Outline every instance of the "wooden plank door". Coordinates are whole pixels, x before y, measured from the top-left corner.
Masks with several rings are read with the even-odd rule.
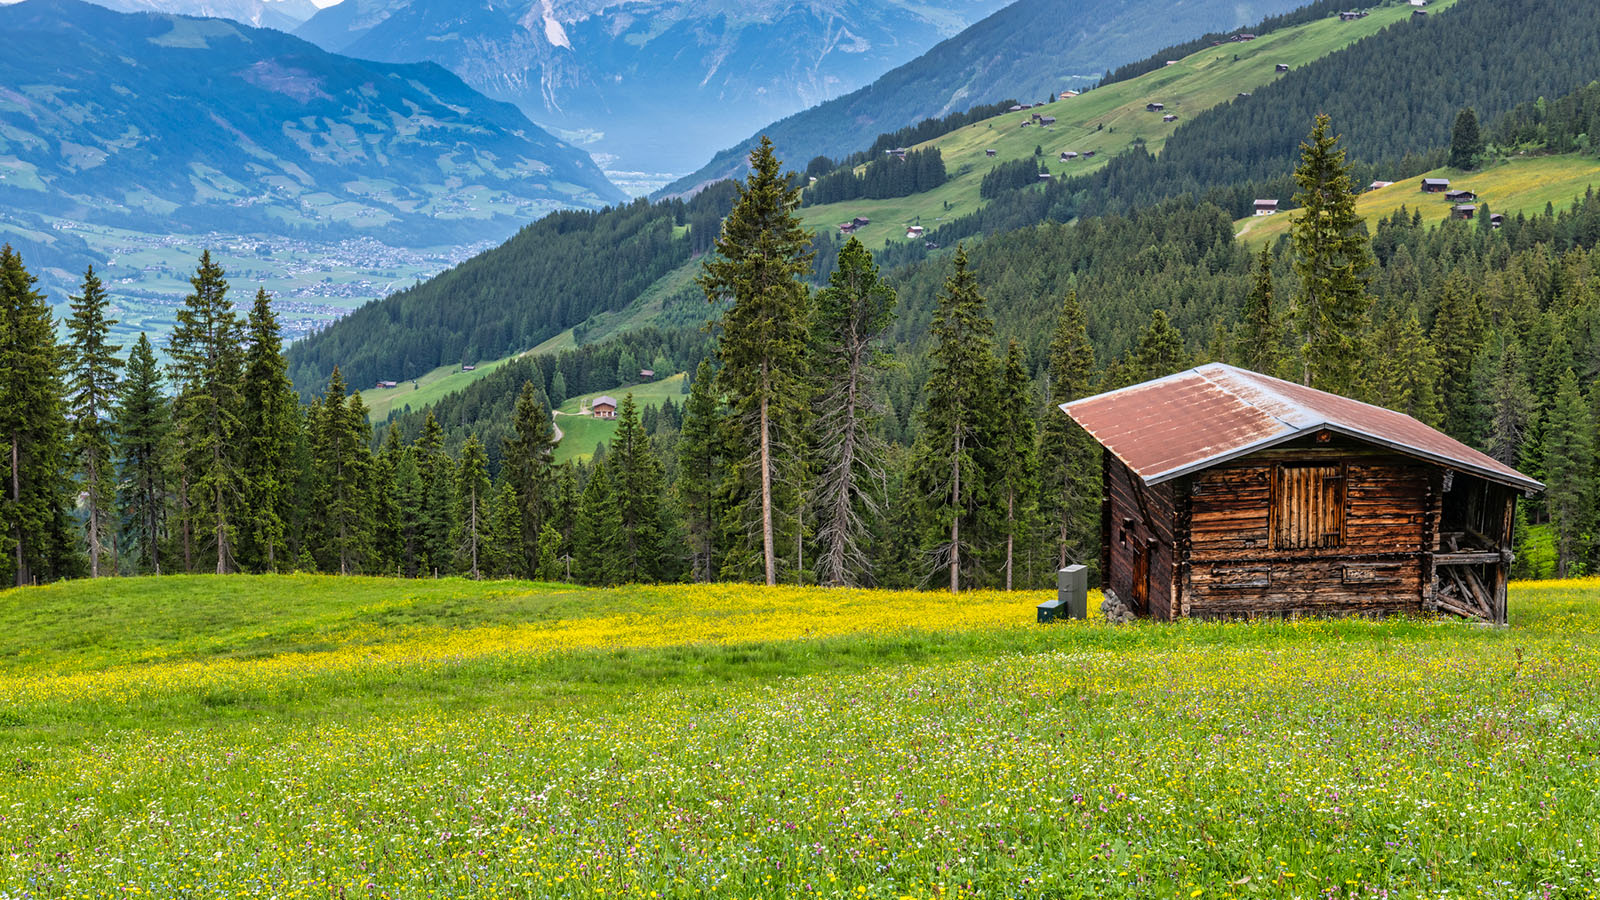
[[[1147,542],[1139,540],[1136,544],[1133,567],[1132,602],[1133,611],[1141,615],[1149,614],[1149,571],[1150,549]]]

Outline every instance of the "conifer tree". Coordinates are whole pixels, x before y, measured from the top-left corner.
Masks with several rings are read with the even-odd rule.
[[[555,440],[551,415],[540,402],[531,381],[525,381],[517,398],[513,422],[515,436],[503,439],[503,456],[507,481],[516,492],[521,524],[520,531],[523,547],[517,572],[530,576],[538,563],[538,541],[548,509]]]
[[[1184,345],[1182,336],[1171,323],[1164,310],[1158,308],[1152,312],[1148,325],[1141,335],[1137,352],[1137,366],[1139,370],[1139,381],[1163,377],[1186,368],[1189,364],[1189,357]]]
[[[1434,428],[1440,424],[1441,412],[1437,388],[1440,375],[1440,364],[1431,342],[1427,338],[1413,313],[1402,318],[1392,312],[1377,333],[1375,344],[1377,358],[1370,365],[1366,392],[1371,402],[1407,414]]]
[[[1275,296],[1270,243],[1264,246],[1257,258],[1251,290],[1246,298],[1238,357],[1245,368],[1272,376],[1279,375],[1283,357],[1280,326],[1275,308]]]
[[[644,583],[660,580],[665,574],[666,560],[663,544],[663,511],[661,505],[663,478],[659,462],[642,427],[636,403],[630,392],[623,399],[618,412],[618,428],[611,442],[607,466],[615,501],[618,531],[615,542],[617,557],[617,574],[623,582]]]
[[[313,518],[318,556],[324,569],[345,575],[363,572],[371,550],[371,472],[370,429],[359,393],[345,396],[347,389],[339,369],[335,366],[320,408],[320,420],[312,443],[316,478],[316,514]]]
[[[1481,375],[1486,388],[1480,392],[1488,400],[1487,434],[1484,451],[1506,465],[1515,467],[1521,465],[1525,439],[1537,413],[1537,402],[1531,387],[1520,342],[1513,337],[1505,340],[1499,352],[1487,362]]]
[[[719,549],[716,539],[723,512],[719,499],[722,484],[726,481],[723,447],[724,424],[715,391],[714,371],[709,360],[702,360],[692,380],[689,395],[685,403],[681,431],[677,448],[678,458],[677,492],[684,511],[689,548],[691,578],[698,582],[710,582],[716,574]]]
[[[608,467],[604,462],[596,462],[585,485],[574,528],[572,561],[579,583],[590,585],[609,585],[618,583],[620,576],[618,563],[621,517]]]
[[[288,562],[286,540],[293,504],[294,452],[295,434],[301,423],[296,397],[288,377],[277,316],[272,308],[270,294],[259,288],[247,320],[242,388],[241,433],[248,449],[241,462],[248,506],[248,525],[241,539],[241,557],[249,567],[273,573]]]
[[[47,299],[34,288],[36,280],[24,267],[22,258],[8,244],[0,248],[0,442],[0,472],[4,477],[4,501],[0,505],[0,531],[7,551],[0,567],[8,568],[15,584],[20,586],[71,574],[71,541],[65,529],[65,514],[71,496],[67,475],[67,449],[63,409],[62,358],[55,338],[54,319]]]
[[[555,481],[555,494],[551,514],[547,521],[555,528],[561,539],[559,550],[561,567],[561,580],[570,581],[573,562],[575,531],[582,500],[574,465],[568,462],[557,466]]]
[[[1004,361],[1001,385],[994,412],[1002,424],[996,431],[994,486],[999,533],[1004,537],[1003,556],[1004,589],[1013,590],[1017,542],[1019,536],[1025,537],[1030,531],[1037,507],[1038,461],[1036,454],[1037,429],[1034,416],[1032,391],[1023,350],[1017,342],[1011,341]]]
[[[517,490],[507,482],[503,482],[497,491],[493,491],[492,522],[485,548],[485,568],[490,576],[498,578],[527,573],[522,528],[522,511]]]
[[[485,448],[475,435],[463,444],[456,481],[455,540],[457,551],[457,568],[475,579],[482,577],[484,557],[491,536],[492,514],[490,508],[492,497]]]
[[[1462,169],[1470,169],[1474,167],[1477,158],[1483,149],[1483,143],[1475,111],[1470,107],[1464,107],[1459,111],[1454,123],[1448,163],[1452,167]]]
[[[88,546],[90,575],[115,574],[116,565],[114,516],[116,477],[112,454],[110,420],[121,362],[116,355],[121,346],[109,344],[110,327],[118,321],[106,317],[109,300],[91,265],[85,272],[80,296],[70,297],[67,398],[70,443],[86,504],[85,536]]]
[[[187,520],[195,536],[202,536],[215,549],[215,570],[219,575],[234,569],[236,535],[246,498],[238,450],[240,433],[241,325],[227,294],[228,287],[222,268],[214,263],[206,250],[191,281],[193,293],[187,295],[169,339],[170,376],[177,394],[174,412]]]
[[[1072,563],[1086,563],[1098,569],[1099,513],[1100,480],[1098,447],[1092,438],[1059,408],[1064,404],[1088,396],[1093,392],[1094,351],[1088,337],[1085,314],[1075,291],[1069,292],[1062,306],[1049,347],[1048,371],[1050,394],[1041,434],[1040,464],[1043,487],[1042,506],[1045,519],[1050,523],[1056,569]]]
[[[452,570],[455,555],[451,543],[456,498],[455,467],[444,451],[442,428],[430,408],[425,417],[422,431],[415,442],[414,451],[421,484],[421,503],[418,519],[419,542],[421,549],[421,564],[424,571],[435,574]]]
[[[1349,394],[1357,390],[1363,355],[1362,344],[1372,300],[1366,289],[1366,274],[1372,263],[1363,221],[1354,209],[1355,199],[1350,166],[1326,115],[1318,115],[1312,132],[1301,146],[1301,161],[1294,174],[1298,191],[1293,201],[1301,208],[1293,223],[1294,268],[1300,283],[1295,299],[1295,319],[1299,335],[1303,383],[1329,392]]]
[[[539,565],[535,576],[538,580],[553,582],[564,580],[563,551],[563,540],[561,534],[551,522],[546,521],[541,530],[539,545]]]
[[[1595,448],[1594,427],[1576,375],[1570,368],[1560,376],[1550,419],[1546,445],[1544,475],[1549,487],[1545,498],[1557,555],[1557,578],[1587,573],[1585,558],[1594,525],[1595,503],[1593,473]]]
[[[722,319],[719,383],[730,404],[737,428],[740,457],[731,468],[734,508],[745,527],[735,537],[754,535],[760,551],[760,569],[767,584],[776,584],[778,563],[777,539],[798,512],[803,420],[808,407],[806,359],[808,291],[802,279],[813,261],[809,235],[798,220],[799,191],[782,171],[770,140],[764,137],[751,156],[751,174],[739,188],[739,197],[716,242],[716,256],[704,264],[699,283],[709,300],[733,302]]]
[[[404,536],[409,524],[402,519],[397,478],[400,466],[406,452],[396,428],[390,427],[386,431],[378,452],[372,456],[370,496],[372,531],[372,551],[374,570],[384,572],[403,572]]]
[[[896,294],[882,279],[869,251],[853,236],[842,248],[827,288],[816,294],[812,318],[813,362],[818,382],[814,407],[819,473],[813,497],[819,553],[816,576],[822,585],[852,586],[870,577],[868,549],[869,522],[881,513],[885,447],[878,428],[884,411],[877,382],[887,363],[887,353],[881,347],[883,336],[893,319]]]
[[[134,558],[135,571],[162,574],[162,541],[165,530],[170,482],[166,456],[169,427],[169,405],[163,389],[163,378],[149,338],[142,332],[128,358],[126,375],[121,384],[115,418],[116,449],[120,466],[121,487],[119,501],[123,531],[127,537],[123,549]]]
[[[394,520],[394,541],[392,553],[401,573],[406,577],[415,577],[424,572],[426,556],[423,540],[423,513],[424,483],[418,467],[418,454],[414,447],[401,448],[397,455],[386,454],[390,459],[393,500],[391,507]],[[398,442],[398,430],[390,429],[390,435]]]
[[[994,329],[963,247],[957,247],[952,275],[945,283],[931,327],[931,368],[922,415],[922,445],[920,449],[920,480],[924,488],[925,518],[929,528],[928,550],[937,570],[947,571],[949,591],[960,591],[964,575],[970,577],[976,562],[971,551],[985,485],[978,461],[979,439],[991,413],[995,378],[992,348]]]
[[[1443,429],[1450,435],[1472,444],[1479,443],[1482,428],[1477,413],[1478,403],[1473,384],[1474,365],[1483,347],[1485,336],[1482,325],[1482,313],[1476,296],[1461,275],[1453,273],[1445,278],[1431,336],[1440,362],[1438,389]]]

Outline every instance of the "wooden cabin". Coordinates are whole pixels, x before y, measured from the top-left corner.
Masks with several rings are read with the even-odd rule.
[[[1495,623],[1506,622],[1506,594],[1516,496],[1542,490],[1542,484],[1408,416],[1224,364],[1208,364],[1159,379],[1065,404],[1061,408],[1102,445],[1101,569],[1103,587],[1141,615],[1157,619],[1319,615],[1381,615],[1438,611]]]
[[[1275,199],[1268,199],[1256,198],[1253,204],[1253,214],[1256,216],[1273,215],[1279,211],[1279,200]]]
[[[1452,216],[1457,219],[1470,220],[1474,218],[1477,207],[1473,204],[1457,204],[1452,209]]]
[[[1450,187],[1450,183],[1449,179],[1434,178],[1423,178],[1421,184],[1421,191],[1429,193],[1444,193],[1448,191]]]
[[[609,419],[615,419],[617,415],[617,401],[610,396],[602,395],[594,399],[591,405],[591,411],[594,418]]]

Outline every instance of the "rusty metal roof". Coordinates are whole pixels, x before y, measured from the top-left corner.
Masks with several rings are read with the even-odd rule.
[[[1224,364],[1212,363],[1136,385],[1063,404],[1061,408],[1145,482],[1154,485],[1321,430],[1339,433],[1519,489],[1535,491],[1544,489],[1541,483],[1404,414]]]

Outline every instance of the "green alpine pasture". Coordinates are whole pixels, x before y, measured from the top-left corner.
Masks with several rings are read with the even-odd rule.
[[[950,179],[938,189],[902,198],[851,201],[802,208],[805,226],[823,232],[860,215],[872,220],[854,233],[870,248],[881,246],[884,240],[905,240],[906,225],[920,225],[930,231],[947,220],[969,214],[985,204],[978,194],[982,178],[997,164],[1036,154],[1053,176],[1064,177],[1095,171],[1113,157],[1140,142],[1152,153],[1159,153],[1171,133],[1187,118],[1225,102],[1250,102],[1238,96],[1276,79],[1278,64],[1298,68],[1410,17],[1412,7],[1404,3],[1376,6],[1366,18],[1345,22],[1333,17],[1264,34],[1253,41],[1209,47],[1152,72],[1025,111],[1005,113],[920,144],[913,149],[939,148]],[[1058,119],[1053,126],[1022,125],[1036,113]],[[1094,150],[1094,158],[1061,162],[1062,151],[1081,153]],[[1454,4],[1455,0],[1437,0],[1429,6],[1434,15]],[[1165,106],[1159,113],[1145,109],[1153,101]],[[1163,122],[1167,113],[1180,116],[1176,122]]]
[[[1366,190],[1356,199],[1356,212],[1374,229],[1378,221],[1404,209],[1421,212],[1424,224],[1434,225],[1451,217],[1454,205],[1440,194],[1421,192],[1422,178],[1449,178],[1452,190],[1463,189],[1476,192],[1479,211],[1512,215],[1542,213],[1549,204],[1558,210],[1567,207],[1600,181],[1600,159],[1579,153],[1513,157],[1494,161],[1472,171],[1444,167],[1376,190]],[[1254,247],[1288,233],[1297,213],[1292,212],[1248,218],[1235,223],[1238,237]]]
[[[620,402],[631,393],[640,409],[650,405],[660,406],[668,399],[681,406],[686,396],[683,390],[686,373],[678,373],[651,382],[591,393],[569,399],[561,404],[555,418],[555,424],[563,433],[553,456],[557,463],[590,459],[599,444],[609,444],[619,425],[615,419],[599,419],[586,415],[578,415],[581,400],[585,409],[597,396],[608,395]]]
[[[1430,619],[1159,624],[1031,623],[1040,594],[879,592],[729,585],[583,589],[557,584],[289,576],[195,576],[70,583],[0,592],[0,897],[506,897],[1593,898],[1600,886],[1600,580],[1513,584],[1509,629]]]

